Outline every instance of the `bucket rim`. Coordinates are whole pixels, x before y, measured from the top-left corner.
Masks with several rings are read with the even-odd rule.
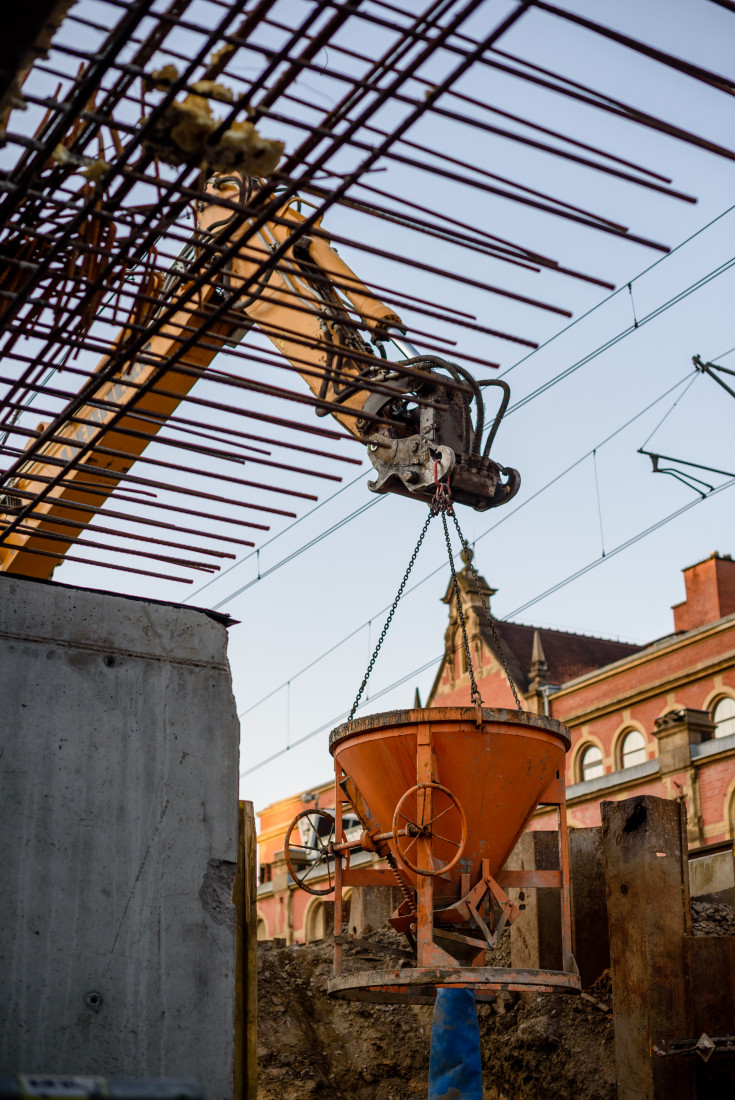
[[[452,721],[476,722],[476,710],[474,706],[464,707],[432,707],[396,710],[367,715],[338,725],[329,733],[329,748],[332,753],[339,744],[355,735],[387,728],[429,721],[433,723]],[[571,745],[571,733],[564,724],[550,716],[503,708],[482,707],[482,720],[489,723],[497,722],[550,733],[562,739],[567,752]]]

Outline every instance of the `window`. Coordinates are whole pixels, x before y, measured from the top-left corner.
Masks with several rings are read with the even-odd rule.
[[[646,762],[646,744],[644,736],[639,730],[631,730],[623,735],[621,746],[621,765],[623,769],[629,768],[642,763]]]
[[[582,752],[580,764],[581,780],[586,781],[603,776],[603,769],[602,752],[597,746],[591,745]]]
[[[714,735],[715,738],[720,738],[735,734],[735,699],[728,697],[722,697],[716,703],[713,709],[713,719],[715,724]]]

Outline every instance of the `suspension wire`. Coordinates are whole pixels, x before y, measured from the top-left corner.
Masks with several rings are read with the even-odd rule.
[[[720,220],[735,209],[735,203],[725,210],[670,250],[666,255],[660,257],[624,284],[619,287],[585,312],[570,322],[544,342],[518,360],[503,372],[499,377],[504,377],[513,370],[533,356],[537,354],[568,331],[606,304],[632,284],[669,258]]]
[[[632,281],[627,284],[629,292],[633,318],[634,324],[634,329],[638,329],[638,322],[636,314],[633,292]]]
[[[562,588],[599,565],[615,556],[686,512],[719,493],[735,486],[735,478],[716,488],[704,498],[698,497],[682,507],[676,510],[608,552],[605,558],[597,558],[515,610],[510,614],[517,614]],[[437,664],[444,657],[443,653],[434,656],[429,660],[378,692],[373,697],[374,701],[409,682]],[[291,748],[301,745],[324,731],[337,725],[347,716],[347,711],[329,720],[316,729],[304,735],[292,744]],[[251,774],[284,754],[286,750],[282,749],[240,773],[241,777]]]
[[[596,494],[601,542],[601,557],[605,557],[604,537],[602,513],[597,464],[596,455],[596,447],[592,452],[594,475]]]
[[[641,446],[641,448],[645,448],[650,440],[655,434],[664,422],[668,418],[699,376],[699,372],[696,372],[684,390],[675,400],[671,406],[661,419],[656,425]]]

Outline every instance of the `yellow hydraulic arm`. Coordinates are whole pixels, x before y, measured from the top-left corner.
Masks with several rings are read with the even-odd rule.
[[[53,481],[58,481],[0,546],[0,571],[46,579],[95,514],[222,348],[236,342],[255,324],[299,371],[318,401],[317,415],[329,414],[365,444],[379,477],[369,485],[376,492],[394,491],[428,501],[434,493],[434,478],[451,475],[454,499],[482,510],[511,499],[520,484],[516,471],[497,466],[487,454],[507,401],[507,385],[496,382],[478,384],[464,369],[430,356],[419,356],[403,338],[400,317],[371,294],[330,245],[319,224],[285,253],[277,267],[258,278],[264,261],[304,219],[292,202],[254,233],[247,220],[233,233],[227,225],[248,199],[253,182],[237,174],[213,176],[198,207],[198,234],[191,253],[243,237],[242,245],[216,278],[154,330],[143,350],[89,395],[56,435],[47,437],[0,500],[0,513],[11,519]],[[504,392],[501,410],[482,449],[483,409],[480,385],[500,385]],[[170,309],[186,285],[186,265],[178,262],[176,272],[147,290]],[[244,290],[232,298],[235,306],[209,324],[204,339],[185,348],[173,367],[159,373],[226,295]],[[382,347],[389,340],[405,357],[395,364],[386,359]],[[111,351],[116,354],[130,333],[124,329]],[[110,356],[103,356],[95,373],[109,369]],[[76,462],[66,467],[85,444],[93,444]],[[155,371],[160,374],[153,387],[145,388]]]

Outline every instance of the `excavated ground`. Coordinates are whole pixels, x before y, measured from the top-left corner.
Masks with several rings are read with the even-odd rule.
[[[269,942],[258,943],[258,1100],[294,1100],[298,1097],[360,1100],[426,1100],[432,1007],[379,1005],[331,1000],[325,990],[331,970],[332,942],[327,940],[308,946],[278,947]],[[580,996],[502,994],[493,1005],[478,1005],[485,1100],[580,1100],[612,1100],[616,1098],[611,985],[608,970]],[[735,935],[735,910],[728,905],[693,902],[692,909],[694,935]],[[385,968],[399,963],[381,952],[351,945],[344,947],[345,971]],[[405,948],[405,940],[388,930],[369,934],[371,941]],[[496,956],[496,965],[510,965],[507,935]]]

